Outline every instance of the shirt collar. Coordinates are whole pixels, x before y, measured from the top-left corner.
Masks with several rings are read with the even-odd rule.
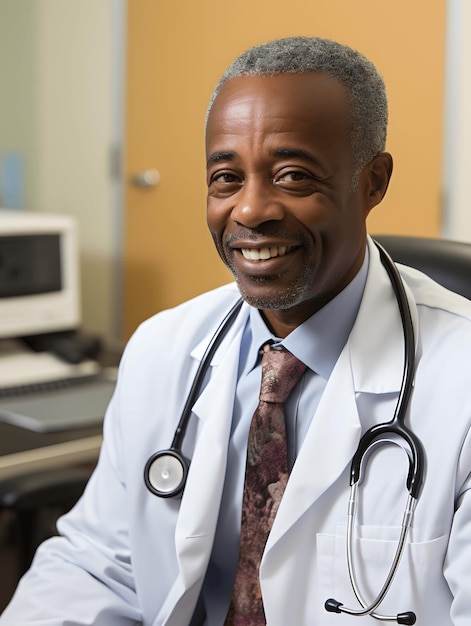
[[[258,309],[251,308],[248,322],[251,335],[247,364],[249,371],[255,367],[259,358],[259,351],[262,345],[268,341],[281,344],[312,370],[327,380],[328,379],[353,327],[360,305],[368,272],[368,249],[366,249],[365,258],[360,270],[351,282],[335,297],[282,340],[274,336],[267,327]]]

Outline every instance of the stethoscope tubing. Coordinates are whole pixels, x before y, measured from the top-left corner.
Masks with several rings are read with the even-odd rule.
[[[418,500],[409,494],[403,518],[399,540],[393,560],[391,565],[389,574],[384,583],[375,600],[370,605],[365,601],[357,583],[353,553],[353,528],[357,499],[357,495],[358,483],[351,486],[351,491],[347,530],[347,558],[349,575],[351,586],[358,601],[363,608],[362,610],[354,610],[343,607],[343,612],[356,616],[361,616],[370,615],[378,620],[387,621],[397,621],[398,616],[394,616],[382,615],[375,612],[386,596],[394,579],[400,561],[405,547],[408,534],[412,523],[413,515]],[[406,615],[415,622],[415,619],[410,616],[412,615],[409,611]]]
[[[206,348],[197,371],[184,406],[180,420],[177,426],[171,446],[172,450],[181,450],[182,444],[191,415],[193,407],[198,397],[207,371],[214,355],[220,344],[235,320],[240,310],[243,302],[241,297],[232,307],[220,324],[213,335],[210,342]]]
[[[205,350],[197,370],[172,441],[170,448],[156,452],[148,460],[144,469],[144,480],[147,487],[154,495],[164,498],[170,498],[181,496],[186,483],[190,462],[183,454],[182,445],[191,416],[193,407],[200,393],[202,385],[213,356],[235,320],[243,303],[240,297],[224,318],[217,328]]]
[[[376,242],[382,262],[389,276],[399,307],[404,335],[404,366],[401,387],[393,417],[389,422],[378,424],[369,429],[362,437],[352,461],[350,483],[352,485],[361,481],[361,468],[364,457],[367,451],[375,441],[386,435],[395,433],[406,442],[411,454],[411,460],[410,469],[407,480],[407,487],[411,495],[417,499],[422,486],[425,462],[425,456],[421,442],[404,423],[411,396],[415,371],[415,335],[406,292],[401,278],[396,267],[382,246]]]
[[[333,599],[326,601],[325,608],[330,612],[344,613],[354,616],[364,616],[369,615],[379,620],[394,621],[400,624],[415,624],[416,615],[410,611],[393,616],[381,615],[376,612],[390,589],[406,544],[406,539],[412,523],[413,515],[423,483],[425,462],[425,456],[421,442],[404,423],[411,397],[415,372],[415,336],[410,309],[404,285],[395,264],[383,248],[375,241],[380,254],[381,260],[389,276],[398,303],[404,335],[404,366],[400,390],[393,417],[389,422],[378,424],[367,430],[361,438],[351,464],[350,479],[351,491],[348,510],[347,539],[347,561],[350,580],[355,596],[363,609],[352,609]],[[397,548],[385,582],[374,600],[368,604],[364,599],[358,585],[355,571],[353,553],[353,526],[357,502],[359,486],[363,480],[367,458],[374,448],[384,444],[392,443],[399,445],[398,440],[403,442],[406,453],[409,459],[409,470],[406,484],[409,494],[404,513],[402,526]]]

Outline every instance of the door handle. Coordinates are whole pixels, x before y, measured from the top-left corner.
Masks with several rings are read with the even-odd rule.
[[[158,170],[153,168],[136,173],[132,178],[132,183],[136,186],[142,188],[146,188],[155,187],[160,181],[160,174]]]

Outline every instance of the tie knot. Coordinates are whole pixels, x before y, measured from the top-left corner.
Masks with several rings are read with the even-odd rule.
[[[267,343],[263,348],[262,367],[262,378],[260,394],[260,400],[265,402],[276,403],[284,403],[299,380],[306,369],[306,365],[300,361],[290,352],[283,348],[278,348],[274,349]]]

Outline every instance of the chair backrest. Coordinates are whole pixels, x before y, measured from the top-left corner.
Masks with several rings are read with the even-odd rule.
[[[418,269],[426,274],[447,288],[471,300],[471,243],[458,242],[450,240],[390,235],[373,235],[373,238],[387,250],[395,262],[407,265]]]

